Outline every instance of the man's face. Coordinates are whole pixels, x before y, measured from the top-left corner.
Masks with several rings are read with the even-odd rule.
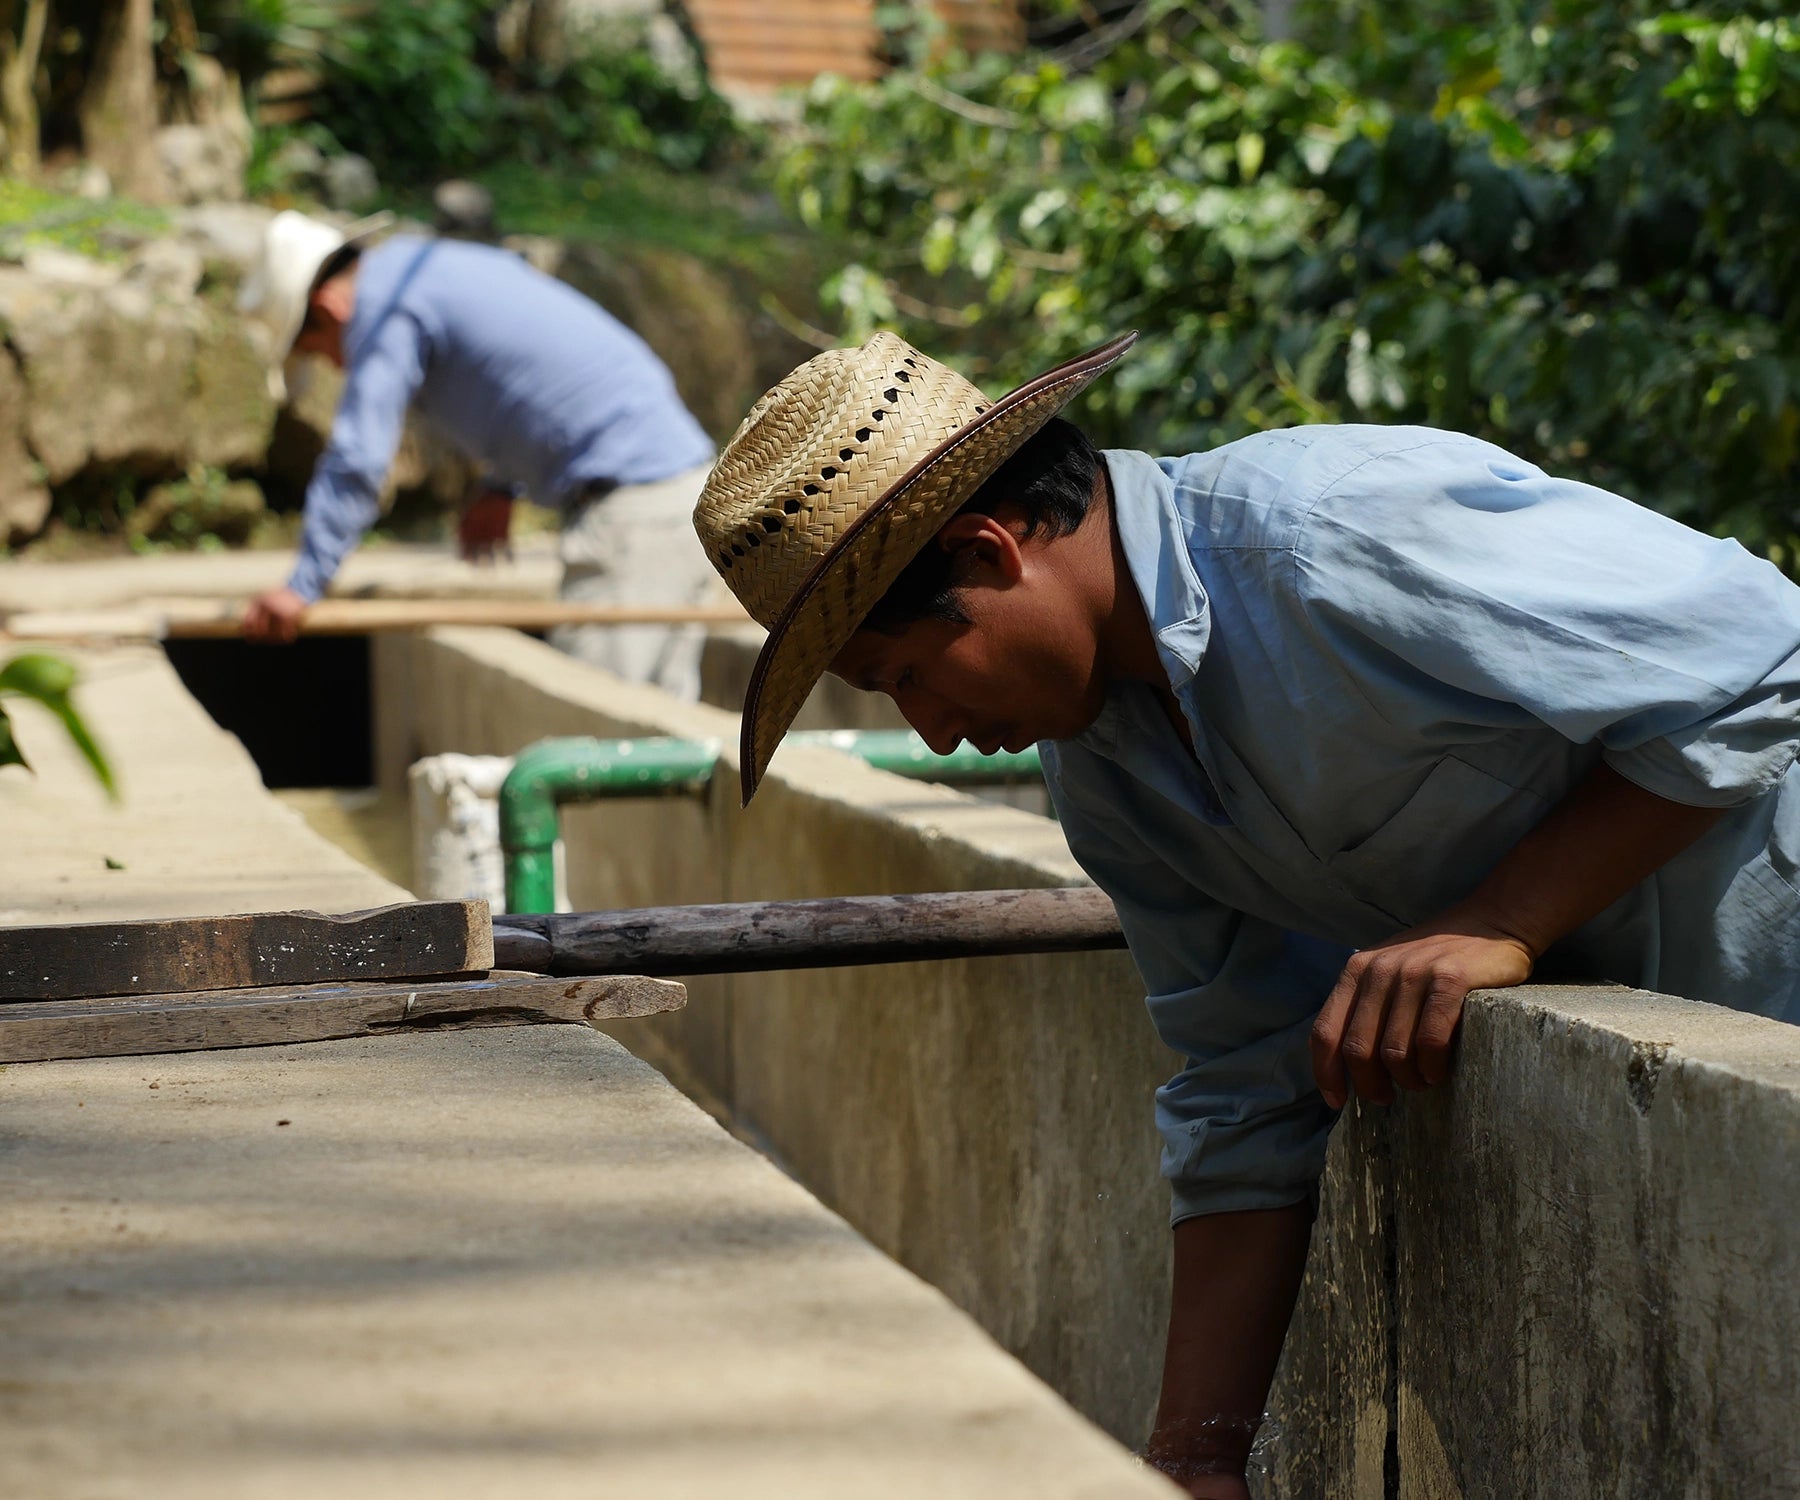
[[[936,753],[949,753],[964,739],[984,753],[1021,750],[1042,739],[1070,738],[1087,728],[1099,713],[1106,696],[1095,627],[1079,596],[1059,570],[1044,565],[1044,550],[1057,542],[1019,544],[1015,562],[979,560],[957,596],[968,623],[921,618],[887,633],[867,628],[857,631],[830,669],[856,688],[889,693],[905,718]]]
[[[343,334],[355,307],[355,274],[354,269],[340,273],[313,289],[309,296],[305,317],[291,347],[291,353],[322,356],[341,369],[345,364]]]

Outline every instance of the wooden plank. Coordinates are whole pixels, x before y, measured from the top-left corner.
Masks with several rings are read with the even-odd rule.
[[[876,28],[868,0],[823,0],[802,10],[789,6],[774,5],[768,0],[690,0],[689,10],[704,40],[712,27],[723,20],[762,19],[772,27],[796,29],[823,22],[854,22],[873,34]]]
[[[736,605],[669,607],[584,603],[579,601],[515,599],[327,599],[312,606],[300,620],[301,635],[357,635],[419,630],[439,625],[479,625],[543,631],[559,625],[695,624],[746,624],[750,617]],[[242,607],[203,600],[172,600],[158,605],[95,611],[21,612],[6,618],[3,632],[12,638],[46,640],[205,638],[230,638],[240,633]]]
[[[875,27],[855,16],[825,16],[809,22],[773,23],[750,16],[721,16],[711,26],[715,45],[723,47],[729,43],[750,49],[778,52],[797,43],[813,43],[816,51],[852,41],[875,41]]]
[[[761,88],[774,88],[806,83],[827,72],[855,81],[866,81],[876,76],[878,71],[872,58],[858,60],[835,57],[812,64],[784,55],[780,57],[758,57],[742,60],[730,66],[715,69],[717,76],[728,82]]]
[[[570,979],[497,971],[478,979],[415,984],[328,984],[101,999],[77,999],[22,1003],[0,1008],[0,1064],[102,1056],[151,1054],[284,1044],[439,1029],[551,1023],[588,1023],[681,1009],[687,997],[683,985],[637,976]]]
[[[829,7],[816,14],[805,16],[772,16],[759,9],[760,0],[744,0],[738,4],[723,4],[712,7],[703,15],[696,16],[696,26],[701,30],[703,38],[708,40],[724,26],[733,25],[741,26],[758,21],[765,23],[770,33],[801,34],[811,29],[855,30],[874,37],[878,31],[866,13],[853,4]]]
[[[493,964],[490,912],[484,901],[414,902],[335,916],[303,911],[193,918],[0,929],[0,1002],[119,995],[144,995],[342,980],[442,977],[487,971]]]
[[[497,961],[511,967],[561,975],[622,973],[678,975],[855,965],[1027,953],[1122,948],[1125,944],[1114,907],[1104,893],[1094,888],[1046,888],[687,906],[548,915],[507,914],[494,920]]]

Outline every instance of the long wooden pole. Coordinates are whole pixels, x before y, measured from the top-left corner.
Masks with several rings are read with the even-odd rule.
[[[549,915],[503,915],[494,921],[495,962],[502,967],[566,976],[624,974],[671,976],[1118,948],[1126,944],[1110,899],[1093,888],[1048,888],[685,906]]]
[[[356,635],[420,630],[440,625],[504,626],[524,630],[546,630],[560,625],[703,624],[747,624],[748,616],[735,605],[674,607],[607,604],[542,599],[326,599],[310,607],[300,621],[301,635]],[[152,606],[80,612],[21,612],[8,617],[0,627],[0,633],[18,640],[159,639],[229,638],[240,633],[241,605],[172,600]]]

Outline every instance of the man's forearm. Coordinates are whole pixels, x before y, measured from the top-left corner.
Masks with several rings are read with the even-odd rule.
[[[1556,941],[1594,917],[1699,838],[1723,815],[1725,809],[1674,803],[1645,790],[1602,763],[1591,772],[1550,813],[1507,854],[1471,896],[1457,908],[1516,938],[1529,949],[1534,960]]]
[[[1321,1010],[1311,1035],[1315,1077],[1326,1103],[1341,1108],[1351,1090],[1376,1103],[1390,1102],[1395,1087],[1416,1088],[1439,1082],[1448,1075],[1451,1044],[1469,990],[1522,984],[1546,949],[1613,903],[1704,834],[1725,810],[1676,804],[1643,789],[1601,764],[1508,853],[1474,892],[1437,917],[1352,956]]]
[[[1146,1458],[1194,1496],[1234,1500],[1247,1496],[1243,1475],[1302,1278],[1311,1231],[1311,1205],[1301,1204],[1277,1209],[1224,1213],[1187,1219],[1176,1226],[1170,1315],[1161,1397]]]
[[[322,596],[347,557],[379,518],[382,473],[370,474],[329,446],[316,464],[306,492],[298,551],[287,585],[310,603]]]

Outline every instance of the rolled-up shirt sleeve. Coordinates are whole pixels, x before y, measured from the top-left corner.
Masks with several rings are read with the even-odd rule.
[[[1307,1200],[1316,1189],[1335,1113],[1325,1105],[1313,1082],[1308,1043],[1312,1020],[1342,967],[1346,949],[1293,934],[1215,902],[1114,827],[1101,801],[1085,792],[1054,746],[1042,746],[1047,778],[1072,851],[1090,877],[1112,898],[1147,993],[1148,1010],[1162,1040],[1184,1058],[1182,1069],[1156,1093],[1156,1119],[1163,1142],[1162,1169],[1172,1188],[1172,1222],[1208,1213],[1280,1207]]]
[[[288,586],[310,603],[322,596],[345,559],[379,516],[381,490],[399,446],[409,405],[423,378],[424,353],[419,328],[408,316],[393,314],[383,317],[361,347],[352,350],[348,374],[334,419],[329,443],[314,468],[306,494],[301,539]]]
[[[1708,537],[1602,489],[1560,479],[1479,440],[1434,434],[1429,441],[1383,453],[1325,491],[1304,521],[1294,553],[1297,591],[1307,622],[1370,683],[1396,685],[1395,702],[1423,692],[1442,721],[1504,725],[1493,706],[1510,704],[1576,743],[1598,742],[1608,765],[1665,800],[1700,806],[1733,806],[1772,789],[1793,763],[1800,734],[1800,590],[1735,542]]]

